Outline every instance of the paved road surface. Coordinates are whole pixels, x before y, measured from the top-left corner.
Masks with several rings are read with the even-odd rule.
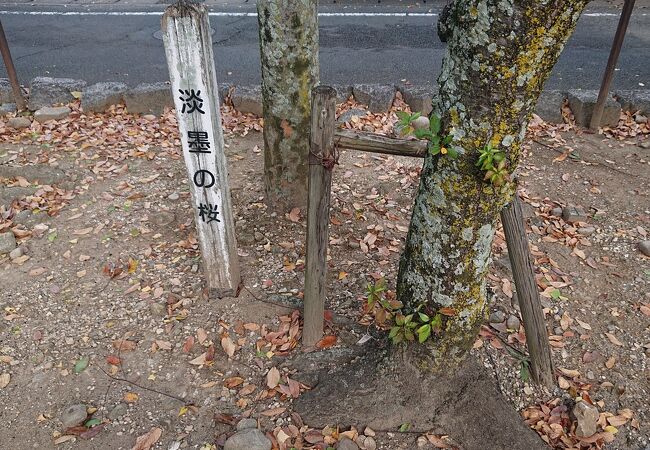
[[[160,15],[165,6],[148,0],[83,0],[62,4],[55,0],[16,0],[16,3],[0,2],[0,16],[7,34],[20,78],[24,82],[38,75],[81,78],[91,82],[114,80],[134,85],[140,82],[166,81],[168,77],[162,42],[159,37]],[[405,79],[417,84],[435,83],[445,49],[435,33],[437,16],[444,2],[438,0],[420,4],[394,0],[375,2],[359,0],[321,2],[320,31],[321,79],[327,83],[391,83]],[[254,2],[209,0],[218,81],[239,84],[251,84],[260,82],[259,53]],[[580,20],[576,32],[568,44],[547,85],[552,89],[598,88],[620,12],[617,6],[601,1],[590,7]],[[640,0],[633,16],[615,77],[614,88],[650,89],[650,0]]]

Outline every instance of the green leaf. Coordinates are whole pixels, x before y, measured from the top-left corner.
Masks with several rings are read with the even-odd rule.
[[[429,150],[432,155],[437,155],[440,151],[440,146],[437,144],[432,144],[429,146]]]
[[[550,292],[551,298],[556,300],[560,299],[561,295],[561,293],[558,289],[554,289],[554,290]]]
[[[410,120],[411,122],[415,121],[417,119],[421,116],[421,112],[416,112],[412,114],[411,113]]]
[[[399,432],[406,432],[410,430],[411,424],[409,423],[405,423],[401,425],[399,429]]]
[[[74,371],[77,375],[78,374],[82,372],[88,367],[89,363],[89,357],[85,356],[80,358],[77,362],[74,367]]]
[[[411,314],[407,315],[404,319],[404,323],[408,323],[407,324],[411,322],[413,318],[413,314]]]
[[[404,333],[405,338],[409,341],[413,341],[415,340],[415,336],[413,332],[409,330],[405,330]]]
[[[395,318],[396,325],[400,326],[404,325],[405,321],[405,317],[401,314],[397,314]]]
[[[417,138],[420,139],[426,138],[429,139],[432,137],[431,132],[425,129],[416,129],[414,133]]]
[[[453,159],[457,159],[459,155],[458,151],[454,148],[453,147],[449,147],[448,150],[448,155]]]
[[[431,321],[431,327],[433,331],[439,332],[442,328],[442,315],[437,313]]]
[[[453,138],[450,134],[443,139],[443,144],[449,145],[453,140]]]
[[[55,231],[49,234],[48,234],[47,238],[49,242],[53,242],[57,237],[58,235],[59,234]]]
[[[498,162],[496,163],[503,161],[505,158],[505,153],[503,152],[496,152],[493,156],[494,161]]]
[[[396,111],[396,114],[399,120],[407,126],[410,120],[410,114],[404,111]]]
[[[393,338],[397,335],[401,328],[396,326],[395,326],[390,329],[389,338]]]
[[[101,420],[97,418],[92,418],[85,422],[84,425],[87,428],[91,428],[101,423]]]
[[[439,117],[435,115],[431,115],[430,118],[430,131],[435,135],[437,135],[440,131],[441,124],[440,119]]]
[[[430,324],[426,324],[422,326],[417,330],[418,335],[418,339],[419,343],[423,343],[427,340],[431,333],[431,326]]]
[[[419,311],[418,315],[421,321],[424,322],[429,322],[431,320],[429,316],[424,313],[420,312]]]

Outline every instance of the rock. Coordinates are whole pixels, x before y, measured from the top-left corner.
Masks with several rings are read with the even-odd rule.
[[[2,103],[0,106],[0,117],[4,117],[11,113],[15,113],[17,110],[16,104],[14,103]]]
[[[62,119],[66,117],[70,114],[71,110],[66,106],[52,107],[46,106],[48,107],[43,107],[36,111],[34,115],[35,120],[41,123],[51,120],[57,120]]]
[[[501,323],[505,321],[506,320],[505,313],[502,311],[498,310],[493,312],[489,315],[488,321],[491,323]]]
[[[24,253],[22,248],[18,247],[14,249],[9,253],[10,260],[11,259],[13,260],[19,258],[24,255],[22,254]]]
[[[584,222],[588,220],[587,216],[585,212],[582,208],[571,205],[566,206],[568,207],[563,208],[562,212],[562,216],[563,220],[569,223],[580,222]]]
[[[624,90],[615,92],[616,99],[624,111],[635,112],[639,112],[646,116],[650,115],[650,90]]]
[[[256,231],[254,234],[254,240],[257,242],[261,242],[265,240],[264,235],[261,233]]]
[[[636,123],[639,124],[644,124],[648,122],[648,118],[645,116],[641,114],[636,114],[634,118]]]
[[[638,246],[639,250],[646,256],[650,257],[650,240],[639,241]]]
[[[589,404],[585,401],[580,401],[573,407],[573,414],[577,420],[577,424],[575,432],[576,436],[585,438],[591,436],[597,432],[597,424],[599,417],[599,413],[597,408]]]
[[[338,443],[336,447],[336,449],[341,450],[359,450],[358,446],[355,442],[348,438],[344,437]]]
[[[359,118],[362,118],[368,115],[367,111],[361,109],[353,108],[341,114],[337,120],[338,123],[342,123],[349,122],[351,121],[353,116],[355,116]]]
[[[563,209],[560,207],[556,207],[551,210],[551,214],[556,217],[561,217],[562,215]]]
[[[102,82],[91,85],[82,91],[81,102],[81,106],[84,112],[102,112],[108,109],[112,105],[116,105],[123,101],[124,95],[129,88],[125,83],[115,82]]]
[[[17,244],[13,232],[5,232],[0,234],[0,254],[9,253],[16,248]]]
[[[33,111],[37,110],[43,107],[61,103],[68,103],[76,99],[71,92],[80,92],[86,85],[86,81],[66,78],[37,77],[32,80],[30,84],[30,95],[28,103],[28,108]]]
[[[32,222],[31,219],[33,216],[33,214],[31,210],[22,210],[15,214],[15,215],[13,219],[13,222],[17,224],[28,224]]]
[[[514,315],[510,315],[507,320],[506,323],[506,328],[510,330],[513,330],[518,331],[520,326],[520,321],[518,317]]]
[[[593,234],[595,231],[596,230],[595,227],[591,226],[587,226],[585,227],[581,227],[577,229],[578,233],[584,236],[588,236]]]
[[[566,95],[564,92],[556,91],[543,91],[539,98],[535,109],[535,113],[546,122],[553,123],[563,123],[562,108]]]
[[[371,437],[366,437],[363,443],[365,450],[376,450],[377,446],[376,441]]]
[[[329,85],[336,90],[336,102],[337,104],[346,102],[353,94],[352,86],[348,85]]]
[[[10,82],[7,78],[0,78],[0,103],[10,103],[14,101],[12,88]]]
[[[114,406],[108,414],[109,419],[114,421],[122,417],[127,414],[128,410],[128,406],[124,403],[118,403],[115,407]]]
[[[408,104],[412,112],[420,112],[427,117],[431,112],[433,108],[433,100],[437,93],[434,89],[420,86],[412,86],[401,84],[396,86],[402,95],[404,102]]]
[[[257,421],[254,419],[248,418],[244,418],[238,422],[237,427],[236,426],[237,431],[240,431],[248,429],[256,429],[257,427]]]
[[[8,119],[8,126],[15,129],[20,129],[29,128],[31,125],[31,121],[29,118],[25,117],[13,117]]]
[[[152,303],[149,305],[149,309],[153,316],[166,316],[167,314],[167,309],[165,305],[161,303]]]
[[[271,450],[272,446],[271,442],[261,431],[256,428],[250,428],[239,431],[227,439],[224,446],[224,450]]]
[[[417,130],[421,129],[425,130],[429,129],[430,122],[428,118],[425,116],[420,116],[414,121],[412,123],[413,128]]]
[[[65,428],[73,427],[79,425],[83,423],[87,416],[87,409],[85,405],[81,404],[76,404],[67,407],[62,413],[60,419],[63,424]]]
[[[394,86],[386,85],[362,84],[353,85],[353,94],[356,101],[363,104],[367,105],[370,111],[374,113],[379,113],[388,111],[391,107],[394,99],[395,90]]]
[[[0,166],[0,177],[11,178],[18,176],[22,176],[32,183],[45,184],[54,184],[66,178],[66,174],[62,169],[47,165],[37,164],[39,165],[17,166]],[[12,195],[16,198],[32,194],[38,189],[34,186],[24,187],[17,186],[5,188],[5,194]]]
[[[126,91],[123,95],[127,111],[136,114],[152,114],[158,116],[163,114],[165,107],[173,107],[173,99],[170,85],[163,82],[157,83],[141,83],[134,88]]]
[[[175,201],[179,199],[179,194],[177,193],[173,193],[168,196],[169,201],[170,200]]]
[[[254,114],[261,117],[263,113],[262,96],[260,87],[245,87],[237,86],[231,96],[234,108],[240,112]]]
[[[639,143],[639,147],[646,149],[650,149],[650,140],[647,140]]]
[[[583,127],[589,127],[594,106],[597,100],[598,94],[598,90],[570,90],[568,94],[569,105],[575,117],[576,123]],[[601,127],[610,126],[617,126],[621,111],[621,105],[615,101],[612,97],[608,97],[606,101],[600,125]]]

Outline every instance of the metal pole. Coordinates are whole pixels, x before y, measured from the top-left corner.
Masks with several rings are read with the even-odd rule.
[[[0,52],[2,56],[12,88],[15,102],[18,111],[24,110],[26,106],[18,80],[7,41],[2,24],[0,19]]]
[[[609,93],[610,85],[613,77],[614,71],[620,52],[635,2],[635,0],[625,0],[622,11],[610,53],[600,89],[598,99],[593,111],[590,123],[590,129],[597,130],[600,125],[604,108],[605,102]]]

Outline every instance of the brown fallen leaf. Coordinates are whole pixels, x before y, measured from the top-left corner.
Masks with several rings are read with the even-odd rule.
[[[612,344],[620,346],[624,346],[624,345],[615,335],[611,333],[605,332],[605,334],[608,338]]]
[[[194,338],[193,336],[189,336],[185,341],[184,345],[183,346],[183,350],[185,353],[189,353],[194,344]]]
[[[131,392],[126,392],[123,397],[124,401],[125,401],[128,403],[134,403],[138,401],[139,400],[139,396],[137,393]]]
[[[316,343],[316,347],[320,349],[323,349],[331,347],[336,344],[338,338],[334,335],[328,335],[324,337],[321,340]]]
[[[611,357],[605,362],[605,366],[609,369],[613,368],[616,362],[616,358],[615,357]]]
[[[237,348],[236,345],[229,336],[226,336],[221,339],[221,345],[224,350],[229,357],[233,356]]]
[[[267,374],[266,379],[266,383],[269,389],[273,389],[278,386],[280,379],[280,375],[279,371],[276,367],[272,367]]]
[[[109,355],[106,357],[106,361],[108,364],[115,365],[120,365],[121,363],[121,359],[118,357],[114,355]]]
[[[162,429],[155,427],[145,434],[138,437],[135,444],[132,448],[132,450],[149,450],[160,438],[162,434]]]
[[[285,412],[287,408],[285,407],[276,407],[278,408],[274,408],[261,412],[261,414],[268,417],[272,417],[278,415],[279,415]]]
[[[3,389],[8,386],[9,383],[11,378],[10,374],[6,373],[5,373],[1,375],[0,376],[0,389]]]
[[[136,348],[136,343],[132,341],[124,339],[119,339],[112,342],[113,347],[119,351],[123,352],[127,352],[132,351]]]
[[[234,377],[230,377],[225,380],[224,382],[224,386],[228,388],[233,388],[243,383],[244,381],[245,380],[241,377],[235,376]]]
[[[298,208],[293,208],[286,216],[290,221],[295,223],[299,222],[300,218],[300,209]]]
[[[199,344],[203,344],[203,342],[205,342],[208,336],[207,332],[202,328],[198,328],[197,331],[197,336]]]

